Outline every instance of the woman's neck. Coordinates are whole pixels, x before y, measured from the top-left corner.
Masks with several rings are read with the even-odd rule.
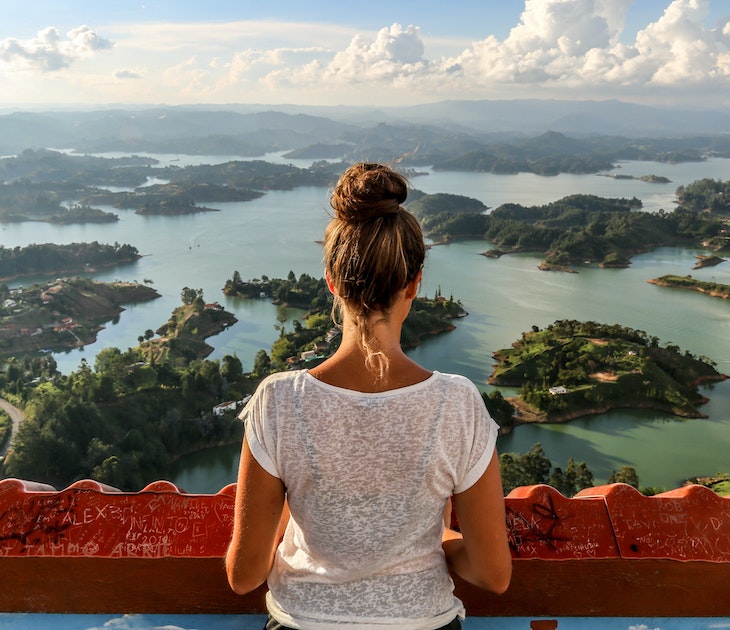
[[[421,382],[430,376],[431,372],[423,368],[406,356],[400,344],[401,321],[380,317],[371,320],[370,331],[374,341],[373,345],[375,350],[383,354],[388,367],[383,379],[369,367],[366,361],[367,355],[360,341],[358,328],[350,318],[344,317],[342,341],[337,351],[320,365],[310,370],[310,374],[319,380],[346,389],[365,392],[378,392],[396,389]]]

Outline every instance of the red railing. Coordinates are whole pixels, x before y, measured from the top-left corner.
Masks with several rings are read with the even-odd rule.
[[[6,587],[0,590],[0,610],[7,612],[91,613],[97,612],[262,613],[264,588],[242,598],[228,589],[222,562],[233,522],[235,484],[213,495],[188,495],[167,481],[156,482],[136,493],[122,492],[87,479],[62,490],[15,479],[0,480],[0,567]],[[730,615],[727,586],[730,575],[730,501],[701,486],[689,486],[647,498],[628,485],[614,484],[585,490],[570,499],[548,486],[519,487],[506,498],[507,524],[514,560],[514,576],[508,592],[501,596],[493,596],[455,578],[457,589],[471,616],[596,616],[701,617]]]

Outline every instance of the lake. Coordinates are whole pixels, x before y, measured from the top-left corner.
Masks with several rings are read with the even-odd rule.
[[[603,269],[584,264],[575,274],[538,271],[540,256],[520,254],[493,259],[479,255],[491,246],[482,240],[433,247],[428,253],[421,293],[432,296],[438,289],[461,300],[469,313],[452,332],[425,341],[410,354],[427,368],[466,374],[485,392],[491,388],[485,383],[493,367],[492,352],[509,345],[533,325],[543,327],[558,319],[577,319],[620,324],[639,329],[690,352],[712,358],[722,372],[730,374],[730,302],[690,292],[671,290],[646,283],[648,279],[671,273],[730,284],[730,264],[692,271],[696,255],[709,253],[701,248],[666,247],[634,258],[629,269]],[[290,270],[319,277],[323,274],[319,241],[328,220],[328,190],[322,187],[306,187],[288,191],[271,191],[251,202],[215,204],[221,211],[174,217],[138,216],[133,211],[104,208],[120,215],[117,223],[60,226],[42,223],[1,224],[0,241],[6,248],[32,243],[89,241],[131,243],[145,256],[135,263],[91,274],[97,281],[150,279],[163,297],[145,304],[131,305],[101,332],[96,343],[85,348],[54,355],[62,372],[74,371],[83,357],[93,365],[95,353],[106,346],[131,347],[146,329],[160,327],[179,303],[182,287],[202,288],[207,301],[218,301],[237,316],[239,323],[207,341],[215,348],[212,359],[235,353],[249,369],[259,348],[268,351],[276,336],[276,307],[265,301],[226,298],[220,290],[236,269],[243,278],[286,276]],[[687,420],[651,411],[617,411],[558,425],[522,426],[499,440],[499,450],[523,452],[539,441],[554,465],[564,467],[569,457],[586,462],[600,484],[622,464],[636,467],[642,485],[674,488],[686,477],[730,470],[730,381],[702,389],[711,401],[702,408],[709,418]],[[712,159],[701,163],[669,164],[646,162],[623,162],[619,174],[638,176],[654,174],[670,178],[671,184],[660,184],[590,175],[537,176],[530,174],[506,175],[424,171],[429,174],[412,178],[413,186],[429,193],[443,192],[473,196],[492,208],[508,201],[537,206],[574,193],[641,198],[645,210],[673,209],[675,188],[704,177],[730,179],[730,159]],[[236,478],[238,446],[197,453],[182,460],[172,480],[188,492],[216,492]],[[175,164],[224,162],[231,158],[217,156],[155,156]],[[276,154],[266,159],[307,165]],[[28,284],[45,278],[27,278],[9,285]],[[302,316],[292,310],[290,319]]]

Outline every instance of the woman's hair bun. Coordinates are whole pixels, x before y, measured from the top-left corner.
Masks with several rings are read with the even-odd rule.
[[[347,222],[361,222],[376,217],[398,213],[401,205],[407,198],[407,182],[405,177],[384,165],[371,163],[357,163],[347,169],[341,176],[330,198],[330,203],[337,219]]]

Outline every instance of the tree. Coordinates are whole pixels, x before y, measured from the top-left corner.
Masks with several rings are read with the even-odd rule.
[[[551,462],[544,453],[541,443],[538,442],[526,453],[522,457],[521,465],[524,472],[526,483],[523,485],[534,485],[547,483],[552,465]]]
[[[639,479],[636,470],[630,466],[622,466],[618,471],[614,470],[611,473],[608,479],[608,484],[617,483],[624,483],[632,486],[638,489],[639,487]]]
[[[511,453],[502,453],[499,457],[501,476],[504,494],[507,495],[510,491],[519,486],[524,485],[522,481],[523,477],[518,455]]]
[[[268,375],[271,367],[271,359],[264,349],[260,349],[255,355],[252,374],[255,378],[260,378]]]
[[[498,423],[500,427],[510,427],[514,425],[514,408],[512,404],[505,400],[499,390],[496,390],[490,394],[482,393],[482,398],[491,417]]]
[[[181,294],[181,300],[183,304],[188,305],[192,304],[194,300],[198,297],[202,297],[203,290],[201,289],[196,290],[186,286],[182,289]]]
[[[549,485],[555,488],[565,496],[569,497],[573,496],[581,490],[594,485],[593,475],[588,469],[584,461],[578,464],[571,458],[568,462],[567,466],[564,472],[558,467],[555,468],[549,479]]]
[[[233,356],[229,355],[224,356],[221,362],[220,375],[230,383],[239,381],[242,377],[243,373],[243,368],[242,363],[235,354]]]

